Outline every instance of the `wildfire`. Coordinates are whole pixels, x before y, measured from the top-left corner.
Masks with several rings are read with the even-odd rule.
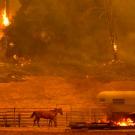
[[[3,25],[7,27],[8,26],[10,25],[10,22],[6,12],[6,8],[5,10],[4,8],[2,16],[3,18]]]
[[[117,44],[115,43],[113,43],[113,48],[116,53],[118,49],[117,47]]]
[[[124,117],[122,120],[116,123],[116,125],[121,126],[135,126],[135,123],[129,118],[125,119]]]
[[[16,63],[16,66],[24,67],[24,66],[32,64],[31,63],[31,59],[30,58],[20,57],[15,54],[13,55],[13,59]]]

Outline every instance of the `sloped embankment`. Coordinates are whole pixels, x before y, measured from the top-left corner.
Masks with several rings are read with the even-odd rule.
[[[134,81],[124,81],[108,82],[106,83],[100,82],[92,78],[65,78],[54,76],[30,76],[26,78],[26,81],[19,82],[1,83],[0,84],[0,107],[31,107],[44,107],[44,108],[52,106],[61,105],[65,105],[82,106],[86,105],[93,106],[96,99],[96,95],[101,91],[108,90],[133,90],[135,89],[135,85]]]

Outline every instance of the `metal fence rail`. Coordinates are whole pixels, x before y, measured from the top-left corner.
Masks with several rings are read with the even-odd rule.
[[[38,111],[36,110],[44,111],[49,110],[54,108],[0,108],[0,127],[32,127],[33,125],[33,118],[30,117],[33,111]],[[97,122],[98,120],[102,120],[106,119],[106,110],[101,108],[90,108],[85,109],[83,108],[77,109],[72,107],[72,108],[65,109],[61,108],[65,111],[63,111],[63,115],[57,115],[57,122],[59,127],[64,127],[68,126],[70,122],[78,122],[82,121],[89,122]],[[43,126],[46,127],[48,126],[48,120],[45,119],[41,119],[40,122],[40,126],[43,127]]]

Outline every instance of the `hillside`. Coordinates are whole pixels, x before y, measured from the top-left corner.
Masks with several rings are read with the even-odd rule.
[[[67,105],[80,106],[89,105],[93,106],[98,92],[105,90],[134,90],[135,88],[135,82],[133,81],[114,81],[106,83],[101,82],[89,77],[90,78],[67,78],[52,76],[28,76],[30,77],[25,77],[25,81],[15,82],[4,83],[0,83],[0,107],[27,107],[25,108],[32,107],[47,107],[59,105]]]

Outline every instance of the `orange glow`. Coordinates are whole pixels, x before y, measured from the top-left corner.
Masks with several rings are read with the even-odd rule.
[[[6,27],[10,25],[10,22],[6,12],[6,8],[5,10],[4,8],[2,16],[3,18],[3,25]]]
[[[15,54],[14,53],[13,58],[16,62],[16,66],[20,66],[23,67],[27,65],[30,65],[31,63],[31,59],[29,58],[20,57]]]
[[[126,118],[123,119],[115,124],[119,125],[117,126],[135,126],[135,124],[130,118],[124,119]]]
[[[113,46],[113,48],[116,53],[118,49],[117,46],[117,45],[114,41]]]

